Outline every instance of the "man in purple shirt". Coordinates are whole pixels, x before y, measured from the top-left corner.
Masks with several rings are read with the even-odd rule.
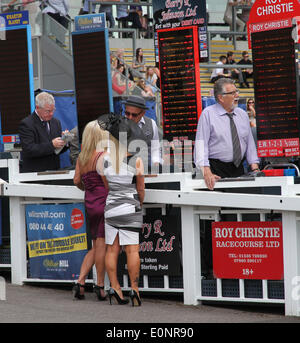
[[[217,103],[207,107],[203,110],[198,122],[194,153],[194,161],[197,168],[201,169],[207,186],[210,190],[214,189],[215,182],[221,178],[230,177],[236,177],[244,175],[243,160],[246,159],[252,171],[259,171],[258,163],[259,163],[256,147],[252,134],[247,113],[238,107],[239,93],[235,85],[234,80],[226,78],[221,78],[214,84],[214,95]],[[233,163],[234,159],[233,145],[239,145],[240,158],[240,162],[237,166]],[[237,133],[236,144],[233,144],[233,135],[231,131],[231,122],[230,115],[232,115]]]

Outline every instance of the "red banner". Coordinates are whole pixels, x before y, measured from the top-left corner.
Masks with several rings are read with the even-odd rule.
[[[247,21],[248,33],[248,40],[249,50],[251,47],[251,33],[255,32],[284,28],[292,25],[292,18],[299,16],[300,10],[300,2],[297,0],[256,0],[251,9],[248,22]]]
[[[300,153],[299,148],[299,138],[285,138],[285,139],[263,140],[259,140],[257,143],[257,148],[258,156],[261,157],[267,157],[272,156],[270,157],[287,156],[299,156]]]
[[[279,280],[283,279],[283,258],[282,235],[282,222],[272,221],[274,222],[216,222],[212,223],[212,237],[213,259],[213,270],[215,278],[232,279],[256,279]]]

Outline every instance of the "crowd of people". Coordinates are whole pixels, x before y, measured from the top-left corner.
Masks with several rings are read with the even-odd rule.
[[[150,33],[149,20],[147,14],[143,14],[142,6],[133,4],[128,7],[127,5],[117,5],[117,16],[115,17],[113,16],[112,5],[101,4],[98,11],[106,14],[106,18],[108,22],[108,27],[113,29],[116,25],[116,21],[123,23],[123,27],[129,27],[139,29],[143,37],[148,37],[152,34]],[[83,0],[81,8],[79,14],[82,15],[90,13],[90,0]],[[96,13],[96,4],[91,4],[92,13]],[[139,0],[134,0],[133,3],[139,3]],[[120,2],[124,2],[124,0],[120,0]]]
[[[135,139],[139,139],[147,145],[146,166],[162,164],[157,124],[145,115],[147,108],[144,97],[129,96],[124,103],[126,115],[106,114],[87,124],[83,131],[80,152],[77,158],[73,184],[83,191],[90,235],[92,239],[92,247],[87,253],[81,265],[79,277],[73,289],[75,299],[84,299],[85,281],[94,264],[97,272],[97,284],[93,286],[98,300],[104,301],[108,296],[110,303],[127,304],[129,300],[124,298],[117,276],[118,257],[122,247],[125,249],[131,288],[130,297],[132,305],[141,305],[138,285],[140,264],[139,253],[139,232],[142,226],[142,207],[144,196],[144,178],[146,167],[141,157],[135,155],[137,151],[129,151],[130,142]],[[206,107],[199,118],[195,142],[194,161],[196,168],[202,171],[207,188],[212,190],[220,178],[242,176],[245,172],[245,161],[252,172],[259,172],[259,162],[255,141],[252,129],[256,127],[256,113],[253,99],[248,99],[246,112],[238,106],[239,92],[231,78],[224,77],[217,80],[214,85],[214,93],[216,104]],[[60,169],[59,154],[67,150],[70,145],[61,136],[69,131],[62,131],[60,121],[54,118],[55,101],[52,95],[46,92],[41,92],[36,97],[36,107],[33,113],[21,121],[18,129],[22,148],[20,164],[21,172],[31,172]],[[104,288],[104,278],[106,270],[110,281],[110,288],[107,294]],[[126,132],[126,144],[121,140],[120,132]],[[204,148],[199,142],[204,142]]]
[[[211,78],[210,80],[212,84],[220,78],[226,77],[234,79],[239,81],[240,88],[250,87],[250,86],[247,80],[253,76],[252,62],[249,58],[249,54],[246,50],[242,52],[242,58],[237,62],[235,61],[234,56],[234,52],[228,50],[227,55],[228,56],[222,55],[219,57],[219,61],[216,64],[217,68],[214,68],[211,74]],[[225,65],[249,65],[249,68],[224,68]]]
[[[130,151],[128,147],[132,140],[138,139],[144,143],[147,148],[146,163],[157,165],[161,162],[160,157],[158,131],[157,125],[152,119],[145,117],[147,106],[144,98],[136,96],[129,96],[125,103],[125,115],[105,114],[85,126],[82,136],[81,147],[77,147],[80,152],[77,156],[75,172],[73,181],[76,186],[83,191],[90,235],[92,239],[92,247],[87,253],[81,265],[79,277],[73,289],[75,299],[84,299],[85,279],[94,264],[97,272],[97,284],[93,287],[99,301],[106,300],[107,295],[104,289],[104,276],[106,271],[109,277],[111,287],[108,293],[110,303],[127,304],[129,300],[124,298],[117,276],[117,268],[118,256],[123,246],[127,256],[127,263],[131,287],[130,297],[132,305],[141,305],[141,301],[138,288],[140,264],[139,251],[139,232],[142,227],[142,207],[144,196],[144,164],[142,158],[135,156],[136,151]],[[60,121],[54,117],[55,107],[55,99],[51,94],[43,91],[36,95],[34,112],[22,120],[19,125],[19,135],[22,149],[20,161],[20,172],[33,172],[60,169],[59,155],[71,147],[62,137],[68,130],[62,131]],[[126,133],[126,143],[120,139],[120,132]]]
[[[112,89],[119,95],[127,94],[127,90],[134,94],[134,88],[139,88],[141,97],[130,95],[125,102],[125,115],[105,114],[87,124],[83,131],[81,144],[75,159],[74,185],[84,192],[84,199],[92,245],[81,263],[80,274],[73,288],[73,296],[80,300],[85,298],[85,283],[91,268],[95,265],[97,277],[94,291],[99,301],[104,301],[108,298],[111,304],[115,302],[120,305],[128,304],[129,300],[124,297],[117,275],[117,265],[121,249],[125,250],[131,289],[129,296],[132,305],[142,306],[138,287],[140,268],[139,245],[139,233],[142,227],[142,208],[145,191],[144,179],[145,167],[143,160],[128,149],[128,145],[120,140],[119,132],[126,132],[129,144],[131,139],[142,139],[148,147],[148,165],[159,166],[162,162],[157,125],[153,120],[145,116],[147,97],[154,97],[159,87],[160,74],[158,68],[146,65],[142,48],[137,48],[130,68],[124,62],[124,49],[119,49],[115,54],[111,54]],[[213,190],[217,181],[221,178],[242,176],[245,172],[245,161],[253,173],[259,171],[259,160],[257,154],[255,141],[256,117],[254,99],[248,99],[246,112],[238,107],[239,93],[234,80],[238,80],[241,88],[249,87],[248,79],[252,77],[252,68],[224,68],[224,64],[233,65],[252,65],[248,52],[244,50],[240,62],[235,61],[233,52],[229,51],[226,56],[222,54],[211,76],[211,81],[214,85],[215,104],[204,109],[199,119],[196,135],[194,154],[194,163],[197,169],[202,171],[207,188]],[[55,104],[53,96],[45,92],[36,95],[36,107],[33,113],[20,122],[19,133],[22,150],[20,162],[20,172],[55,170],[60,168],[59,155],[70,148],[71,144],[61,138],[68,130],[63,131],[59,120],[54,118]],[[125,18],[141,29],[146,27],[138,7],[133,5],[130,11],[121,15],[122,7],[118,5],[118,19]],[[100,10],[106,12],[110,27],[116,26],[110,5],[101,5]],[[67,0],[49,0],[60,4],[68,15]],[[84,1],[80,14],[89,13],[89,1]],[[111,284],[107,293],[104,287],[105,271]],[[61,15],[50,11],[49,14],[57,21],[62,20]],[[227,2],[235,4],[240,1],[230,0]],[[204,142],[204,149],[197,143]]]
[[[160,86],[159,84],[160,80],[160,73],[158,68],[153,66],[146,66],[146,61],[144,57],[142,48],[137,48],[131,66],[127,68],[124,59],[124,49],[120,47],[115,54],[111,53],[111,65],[112,87],[116,96],[131,94],[140,95],[147,98],[155,96]]]

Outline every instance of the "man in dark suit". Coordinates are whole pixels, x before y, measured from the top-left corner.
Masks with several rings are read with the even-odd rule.
[[[60,159],[59,154],[55,153],[55,150],[63,147],[60,153],[66,151],[65,142],[61,137],[64,132],[62,132],[61,124],[59,120],[53,117],[55,109],[55,101],[53,96],[46,92],[41,92],[36,97],[36,104],[35,111],[24,119],[21,122],[19,126],[19,135],[22,148],[20,166],[20,172],[36,172],[50,170],[58,170],[60,167]]]

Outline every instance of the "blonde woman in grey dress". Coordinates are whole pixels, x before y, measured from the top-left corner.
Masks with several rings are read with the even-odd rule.
[[[120,285],[117,276],[117,263],[121,247],[125,248],[127,259],[127,264],[131,287],[130,297],[133,306],[140,306],[141,304],[138,287],[140,267],[139,246],[139,233],[141,229],[143,217],[141,208],[144,198],[144,169],[142,159],[138,157],[128,156],[127,148],[110,135],[110,153],[105,153],[101,155],[98,162],[97,169],[104,183],[109,191],[106,202],[105,213],[105,241],[107,245],[107,250],[105,260],[105,264],[111,287],[108,293],[111,305],[113,300],[120,304],[127,304],[128,300],[124,299]]]

